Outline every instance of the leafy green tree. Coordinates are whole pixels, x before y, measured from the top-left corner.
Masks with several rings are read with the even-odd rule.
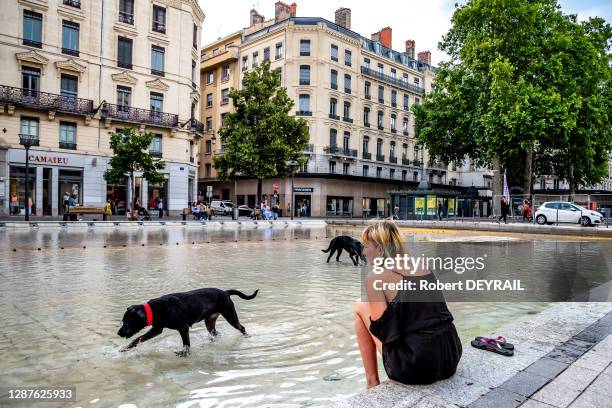
[[[225,153],[214,158],[214,165],[218,172],[218,178],[222,180],[234,180],[240,177],[256,178],[258,182],[257,187],[257,199],[261,202],[263,179],[291,174],[292,169],[286,163],[294,161],[300,163],[304,162],[303,150],[309,139],[309,129],[305,120],[289,115],[294,103],[287,94],[286,88],[281,86],[280,71],[270,69],[269,63],[266,62],[252,72],[245,73],[241,90],[232,89],[229,94],[235,109],[224,116],[223,125],[219,132],[225,147]]]
[[[166,167],[164,162],[154,157],[149,154],[149,148],[154,136],[151,132],[146,132],[141,134],[137,133],[136,128],[125,128],[118,132],[110,134],[110,146],[113,151],[113,155],[109,163],[109,169],[105,172],[104,177],[107,182],[117,184],[124,182],[127,174],[131,179],[130,193],[133,201],[131,209],[135,209],[136,198],[135,195],[135,180],[134,173],[141,172],[143,177],[151,184],[159,183],[163,183],[164,179],[164,175],[158,172]]]
[[[610,41],[612,37],[610,26],[598,17],[579,24],[574,16],[564,15],[555,0],[471,0],[454,12],[451,28],[438,46],[452,58],[449,62],[440,64],[432,93],[426,96],[423,103],[414,107],[417,140],[425,144],[431,155],[447,162],[462,162],[468,156],[478,165],[493,166],[496,171],[496,192],[500,191],[499,177],[503,168],[522,182],[524,193],[530,193],[533,174],[554,175],[569,181],[572,194],[577,184],[590,184],[600,181],[607,166],[608,151],[612,150],[611,84]]]

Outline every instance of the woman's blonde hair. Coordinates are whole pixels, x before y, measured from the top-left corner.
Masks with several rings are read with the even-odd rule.
[[[405,246],[405,241],[398,229],[395,223],[391,220],[385,219],[369,225],[362,231],[361,238],[364,245],[372,243],[378,247],[382,246],[384,252],[383,256],[393,258],[398,254],[402,255],[407,253]]]

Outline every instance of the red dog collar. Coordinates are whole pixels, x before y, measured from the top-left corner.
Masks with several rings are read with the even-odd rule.
[[[147,326],[151,326],[153,322],[153,316],[151,308],[149,304],[148,303],[144,303],[143,306],[145,310],[147,322],[146,324]]]

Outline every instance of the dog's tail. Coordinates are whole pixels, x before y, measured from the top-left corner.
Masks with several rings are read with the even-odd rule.
[[[332,244],[333,240],[331,241],[330,242],[328,248],[324,250],[320,250],[325,253],[329,252],[332,246]]]
[[[255,298],[258,292],[258,288],[252,295],[249,296],[237,290],[230,289],[230,290],[225,291],[227,292],[229,296],[236,295],[243,299],[248,300]]]

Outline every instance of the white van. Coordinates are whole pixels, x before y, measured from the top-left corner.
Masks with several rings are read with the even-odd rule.
[[[234,205],[231,201],[225,200],[212,200],[210,206],[214,215],[231,215],[234,207]]]

